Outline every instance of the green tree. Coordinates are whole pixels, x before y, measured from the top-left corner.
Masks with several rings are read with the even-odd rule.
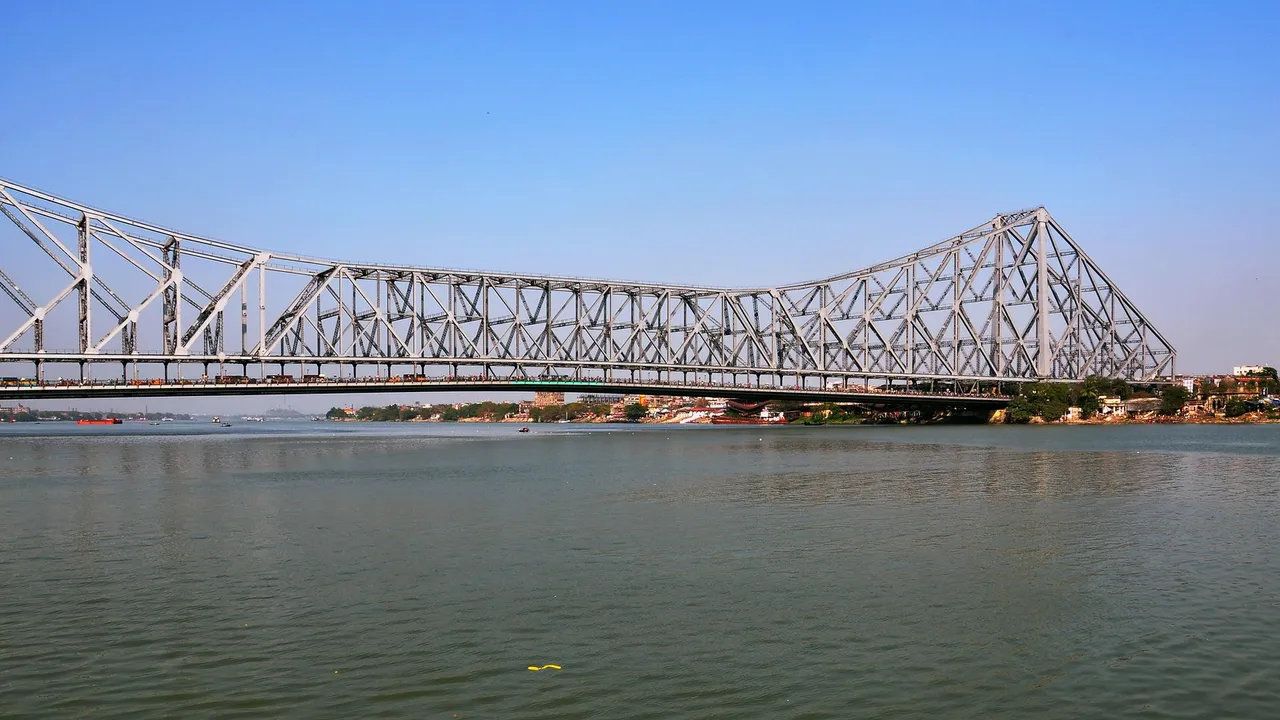
[[[1006,423],[1026,423],[1036,416],[1051,422],[1060,420],[1066,413],[1074,397],[1079,393],[1079,389],[1072,385],[1064,383],[1040,382],[1023,384],[1019,390],[1019,395],[1012,400],[1006,411]]]
[[[1251,411],[1250,405],[1243,400],[1237,398],[1229,400],[1225,407],[1225,416],[1229,418],[1239,417],[1246,414]]]
[[[533,422],[554,422],[565,417],[563,406],[559,405],[548,405],[541,407],[534,407],[530,409],[530,417]]]
[[[1024,386],[1024,393],[1031,402],[1036,414],[1048,421],[1055,421],[1060,419],[1066,412],[1069,406],[1072,389],[1069,385],[1062,383],[1037,382]]]
[[[1126,380],[1118,378],[1109,378],[1102,376],[1094,375],[1086,378],[1083,383],[1082,392],[1101,396],[1118,397],[1123,400],[1129,399],[1132,394],[1132,389]]]
[[[325,415],[326,418],[331,420],[336,419],[343,419],[348,417],[344,409],[336,407],[332,407]]]
[[[1084,419],[1088,419],[1097,414],[1100,410],[1100,403],[1097,396],[1091,393],[1082,393],[1079,398],[1078,405],[1081,409],[1081,414]]]
[[[1006,409],[1006,423],[1015,424],[1027,424],[1036,414],[1029,400],[1025,396],[1019,395],[1011,400]]]
[[[629,420],[638,420],[644,417],[647,413],[645,406],[639,403],[632,403],[625,406],[624,411],[625,417]]]
[[[1161,394],[1161,398],[1160,413],[1164,415],[1173,415],[1179,413],[1190,398],[1190,393],[1183,385],[1175,384],[1165,388]]]

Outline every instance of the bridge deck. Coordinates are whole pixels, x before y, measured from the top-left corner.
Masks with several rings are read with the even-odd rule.
[[[691,397],[703,396],[742,399],[784,399],[824,402],[999,407],[1008,403],[1009,397],[994,395],[892,391],[843,391],[836,389],[737,386],[708,384],[665,384],[640,382],[552,380],[456,379],[452,380],[407,381],[369,380],[331,380],[323,382],[228,384],[189,381],[134,384],[115,382],[0,386],[0,400],[182,397],[187,396],[245,396],[249,395],[352,394],[391,392],[556,391],[616,394],[644,394]]]

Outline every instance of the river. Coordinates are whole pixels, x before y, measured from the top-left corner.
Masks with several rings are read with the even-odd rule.
[[[0,426],[0,716],[31,718],[853,718],[1275,718],[1280,697],[1280,426],[964,427],[808,427],[536,426],[526,435],[509,425],[277,423],[221,428],[193,423],[81,427],[58,423]]]

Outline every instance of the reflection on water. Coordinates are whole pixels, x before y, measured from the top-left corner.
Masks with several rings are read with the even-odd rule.
[[[1005,428],[551,428],[520,436],[509,427],[270,425],[225,432],[187,425],[155,431],[0,428],[0,712],[23,717],[658,717],[1107,717],[1133,715],[1270,718],[1280,698],[1278,511],[1280,433],[1270,427]],[[524,670],[547,662],[565,667],[558,673]]]

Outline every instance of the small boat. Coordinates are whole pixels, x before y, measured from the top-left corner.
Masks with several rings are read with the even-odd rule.
[[[526,433],[530,432],[530,430],[527,426],[525,427],[520,428],[518,432],[522,433]]]
[[[160,424],[160,422],[154,421],[152,422],[150,422],[149,425],[154,426],[159,426]]]
[[[162,419],[162,422],[173,422],[173,419],[168,417],[166,417]]]
[[[229,423],[223,423],[222,422],[221,427],[226,428],[232,427],[233,426]]]
[[[213,424],[217,424],[221,423],[221,419],[220,416],[213,416],[212,421]]]
[[[110,418],[108,419],[83,419],[77,420],[77,424],[82,425],[113,425],[122,424],[122,420],[118,418]]]

